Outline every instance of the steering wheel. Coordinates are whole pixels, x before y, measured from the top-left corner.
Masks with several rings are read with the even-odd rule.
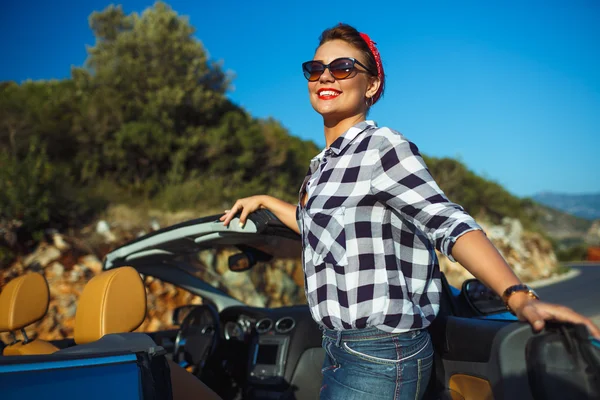
[[[192,365],[199,375],[207,360],[214,352],[218,345],[220,334],[219,316],[215,307],[209,304],[200,305],[191,310],[184,319],[175,339],[173,360],[185,367]]]

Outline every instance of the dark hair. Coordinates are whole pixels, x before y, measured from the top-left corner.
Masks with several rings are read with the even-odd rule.
[[[374,76],[378,76],[378,70],[374,54],[372,52],[366,42],[355,28],[347,24],[341,23],[322,32],[319,38],[319,47],[325,43],[334,40],[342,40],[359,50],[364,56],[364,62],[370,74]],[[379,92],[381,97],[384,91],[384,77],[381,77],[381,86]]]

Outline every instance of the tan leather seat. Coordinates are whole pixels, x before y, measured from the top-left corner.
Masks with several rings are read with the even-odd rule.
[[[43,275],[36,273],[29,273],[11,280],[0,293],[0,332],[11,332],[14,341],[4,349],[3,355],[20,355],[51,354],[59,349],[53,345],[40,339],[30,340],[25,333],[25,327],[42,319],[48,310],[49,302],[49,287]],[[24,341],[17,341],[15,332],[20,330],[24,337]]]
[[[94,346],[106,339],[115,339],[105,344],[118,346],[139,343],[139,337],[126,335],[145,335],[136,333],[126,334],[139,327],[145,318],[147,310],[146,291],[142,280],[138,272],[133,267],[120,267],[102,273],[89,281],[81,294],[76,314],[74,339],[78,345],[61,351],[72,354],[82,351],[101,348]],[[183,400],[200,398],[214,400],[221,398],[198,379],[174,362],[169,360],[170,373],[174,400]],[[111,335],[96,343],[91,343],[101,339],[104,335],[124,333],[125,335]],[[146,336],[150,342],[154,343],[150,338]],[[133,340],[127,343],[128,338]]]
[[[98,340],[107,334],[131,332],[140,326],[145,318],[147,309],[146,302],[146,291],[142,280],[138,272],[133,267],[120,267],[113,270],[105,271],[91,279],[86,285],[80,297],[76,313],[74,339],[78,345],[89,343]]]

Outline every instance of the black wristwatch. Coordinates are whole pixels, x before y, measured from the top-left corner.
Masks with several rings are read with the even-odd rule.
[[[507,288],[502,295],[502,299],[506,306],[507,310],[514,314],[515,314],[513,310],[509,307],[508,301],[512,294],[519,292],[523,292],[530,296],[530,297],[534,299],[539,300],[539,296],[537,294],[532,288],[527,285],[523,284],[517,284]]]

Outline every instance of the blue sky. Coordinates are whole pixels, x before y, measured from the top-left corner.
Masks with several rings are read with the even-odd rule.
[[[291,2],[281,1],[174,1],[167,2],[181,15],[187,15],[212,59],[219,60],[235,75],[230,97],[256,117],[274,117],[296,135],[324,146],[321,118],[310,107],[300,63],[312,58],[320,31],[339,22],[346,22],[369,34],[378,44],[387,74],[386,96],[373,108],[370,118],[404,133],[427,155],[457,157],[474,171],[501,184],[516,195],[527,196],[543,191],[574,193],[600,193],[600,2],[594,1],[451,1],[404,2],[400,1]],[[82,66],[86,58],[86,45],[93,45],[94,39],[88,26],[88,16],[92,11],[104,9],[110,2],[95,0],[81,2],[58,0],[52,2],[20,0],[0,4],[0,80],[69,78],[71,65]],[[152,5],[152,1],[122,1],[125,12],[140,12]]]

